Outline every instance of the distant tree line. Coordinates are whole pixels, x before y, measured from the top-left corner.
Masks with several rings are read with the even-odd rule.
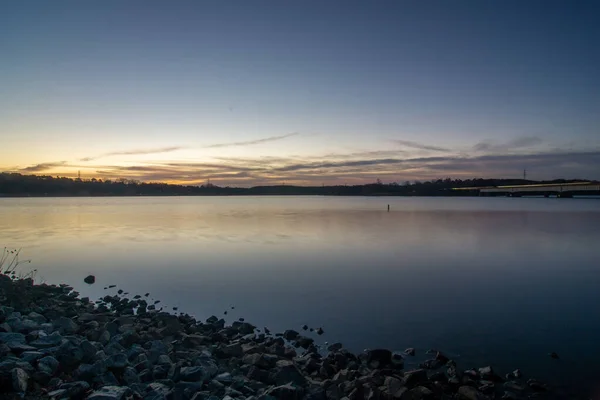
[[[477,191],[453,191],[452,188],[460,188],[527,184],[580,182],[585,180],[569,180],[535,181],[520,179],[442,179],[420,182],[389,183],[385,184],[378,180],[374,183],[361,185],[311,186],[292,186],[288,185],[258,186],[249,188],[227,187],[220,187],[212,184],[199,186],[179,185],[160,183],[147,183],[124,179],[113,180],[91,179],[87,180],[48,176],[26,175],[15,173],[0,173],[0,197],[21,197],[25,196],[38,197],[47,196],[51,197],[64,196],[204,196],[217,195],[221,196],[238,195],[309,195],[354,196],[462,196],[477,195]]]

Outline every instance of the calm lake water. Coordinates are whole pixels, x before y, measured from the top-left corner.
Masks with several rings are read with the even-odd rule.
[[[565,390],[591,391],[600,381],[600,199],[465,198],[255,197],[147,197],[139,198],[46,198],[0,199],[0,246],[22,248],[23,258],[33,259],[25,268],[38,268],[38,278],[51,283],[67,283],[95,299],[107,293],[103,288],[113,283],[133,295],[148,292],[163,304],[202,318],[229,310],[226,320],[242,318],[275,331],[307,325],[326,329],[318,341],[340,341],[354,351],[381,346],[401,351],[410,345],[422,354],[429,348],[440,348],[466,367],[492,365],[502,374],[520,367],[526,376],[543,379]],[[87,287],[81,280],[89,273],[97,276],[97,284]],[[562,359],[552,361],[547,353],[556,351]]]

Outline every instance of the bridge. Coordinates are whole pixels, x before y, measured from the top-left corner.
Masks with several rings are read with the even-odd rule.
[[[600,195],[600,183],[594,182],[578,182],[574,183],[544,184],[513,185],[503,186],[481,187],[453,188],[453,190],[462,191],[478,191],[480,196],[493,196],[504,195],[510,197],[520,197],[528,195],[542,195],[546,197],[554,196],[562,198],[570,198],[574,195]]]

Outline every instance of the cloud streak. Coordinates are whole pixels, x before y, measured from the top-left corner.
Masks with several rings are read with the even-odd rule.
[[[523,137],[516,138],[504,143],[495,143],[491,141],[483,141],[474,145],[472,150],[479,152],[500,152],[516,150],[520,149],[533,147],[539,145],[543,143],[542,139],[536,136],[525,136]]]
[[[394,139],[393,142],[405,147],[421,150],[433,151],[440,152],[448,152],[453,151],[448,148],[425,144],[417,142],[406,140]]]
[[[56,162],[52,162],[42,163],[23,168],[17,170],[20,172],[41,172],[49,170],[55,168],[59,167],[63,167],[68,164],[67,163],[66,161],[60,161]]]
[[[230,158],[213,163],[160,163],[152,165],[130,166],[106,166],[93,172],[104,177],[138,179],[144,181],[165,181],[189,184],[203,184],[209,179],[218,185],[244,186],[278,184],[284,181],[291,184],[311,185],[324,183],[329,184],[355,184],[369,182],[379,178],[385,181],[394,181],[434,179],[449,177],[503,177],[520,176],[521,168],[526,167],[531,171],[533,179],[575,178],[598,179],[600,168],[600,149],[594,151],[580,152],[556,152],[521,154],[493,154],[468,157],[450,155],[444,156],[401,158],[367,158],[350,160],[344,159],[331,160],[325,159],[316,161],[307,159],[303,162],[295,158],[252,159],[246,158]]]
[[[141,155],[156,154],[172,152],[183,149],[186,147],[178,146],[170,146],[168,147],[155,148],[145,149],[137,149],[122,151],[117,151],[105,153],[97,156],[80,158],[80,161],[86,162],[96,160],[102,158],[114,156],[125,155]]]
[[[221,143],[209,145],[202,147],[207,149],[216,148],[236,147],[251,146],[271,142],[279,141],[300,134],[297,132],[287,134],[248,141],[233,142],[225,143]]]

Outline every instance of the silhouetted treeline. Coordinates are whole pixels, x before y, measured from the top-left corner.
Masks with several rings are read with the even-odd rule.
[[[287,185],[259,186],[248,188],[221,187],[213,185],[189,186],[160,183],[143,183],[131,180],[104,180],[98,179],[84,180],[47,176],[25,175],[10,173],[0,173],[0,196],[8,197],[73,196],[190,196],[213,195],[328,195],[351,196],[463,196],[476,195],[478,191],[453,191],[452,188],[458,188],[545,183],[555,183],[578,182],[584,180],[571,180],[535,181],[519,179],[443,179],[421,182],[412,182],[383,184],[379,181],[371,184],[347,186],[291,186]]]

